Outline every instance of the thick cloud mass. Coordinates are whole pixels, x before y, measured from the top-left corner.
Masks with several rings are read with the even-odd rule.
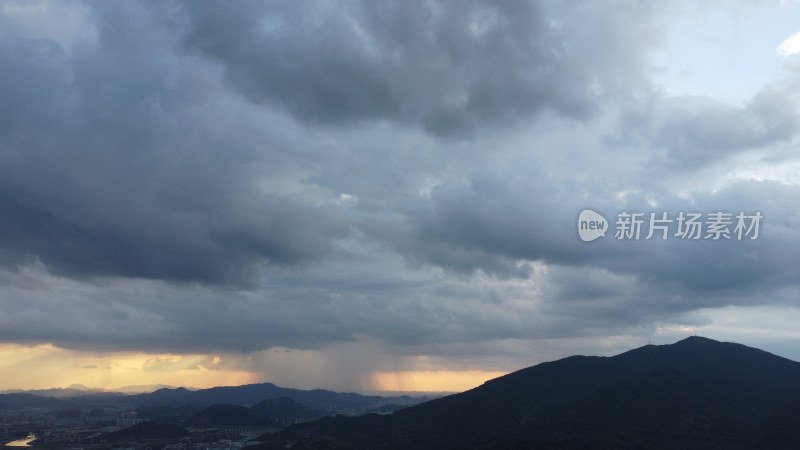
[[[625,13],[598,17],[590,5],[581,5],[554,18],[545,17],[546,6],[533,2],[450,1],[430,2],[415,0],[401,3],[358,1],[310,6],[277,2],[245,2],[233,9],[225,2],[184,3],[181,8],[186,14],[184,45],[224,64],[226,80],[232,88],[258,103],[283,107],[301,122],[344,124],[355,121],[387,120],[418,124],[435,133],[456,133],[499,122],[515,122],[547,109],[570,116],[585,117],[627,82],[640,82],[639,73],[627,70],[637,63],[642,49],[630,48],[631,52],[605,52],[602,61],[592,54],[599,50],[612,49],[630,38],[646,45],[645,28],[619,26],[635,16],[650,23],[651,7],[639,5]],[[588,27],[585,18],[599,19]]]
[[[320,257],[330,249],[331,240],[347,231],[335,205],[329,204],[322,189],[312,195],[267,187],[259,180],[286,169],[284,141],[258,141],[263,133],[254,129],[265,117],[242,118],[241,113],[225,114],[231,102],[214,94],[215,74],[199,61],[170,52],[171,36],[154,28],[148,11],[133,3],[113,6],[96,3],[91,15],[97,30],[97,42],[77,44],[71,53],[51,40],[5,38],[0,45],[0,57],[4,62],[2,85],[4,101],[0,115],[2,167],[0,203],[3,211],[0,226],[4,262],[14,265],[31,256],[39,259],[53,271],[73,276],[104,275],[225,283],[252,283],[252,270],[262,263],[295,264]]]
[[[788,70],[741,105],[695,95],[667,97],[654,80],[651,59],[680,9],[661,2],[385,1],[381,2],[6,2],[0,5],[0,342],[47,343],[78,349],[169,351],[252,351],[269,348],[324,349],[335,343],[380,343],[382,351],[404,355],[435,354],[474,368],[485,357],[506,370],[527,357],[534,342],[602,337],[651,335],[660,325],[703,323],[693,313],[728,306],[797,305],[800,216],[797,211],[798,71]],[[684,242],[679,239],[619,242],[611,236],[588,245],[577,240],[575,220],[584,206],[604,213],[612,222],[618,212],[759,211],[765,216],[758,241]]]

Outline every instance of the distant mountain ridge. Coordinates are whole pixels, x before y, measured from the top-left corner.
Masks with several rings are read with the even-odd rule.
[[[0,391],[0,395],[7,394],[17,394],[22,393],[44,397],[69,398],[93,394],[134,394],[147,393],[166,388],[174,388],[171,386],[158,384],[154,385],[146,385],[128,386],[112,389],[94,388],[86,386],[82,384],[73,384],[65,388],[58,387],[45,389],[12,389]]]
[[[249,407],[264,400],[285,397],[315,410],[331,411],[340,413],[357,414],[380,409],[389,404],[392,410],[419,403],[430,398],[412,397],[408,396],[388,397],[350,393],[342,393],[320,389],[306,390],[279,387],[271,383],[261,383],[238,386],[231,386],[192,390],[184,388],[161,388],[150,393],[128,394],[91,389],[80,389],[76,387],[17,392],[0,394],[0,408],[53,407],[120,406],[130,408],[153,407],[178,407],[188,405],[203,408],[216,404],[228,404]]]
[[[229,404],[243,406],[251,406],[263,400],[281,397],[286,397],[313,409],[328,411],[343,411],[352,410],[356,412],[363,409],[389,403],[398,403],[406,405],[412,405],[428,399],[423,399],[406,396],[396,397],[387,397],[349,393],[342,393],[319,389],[307,390],[280,387],[270,383],[261,383],[238,386],[217,387],[192,391],[183,388],[169,389],[161,389],[151,393],[127,396],[123,401],[132,406],[164,406],[186,404],[192,404],[198,406],[209,406],[215,404]]]
[[[611,357],[575,356],[537,365],[491,380],[472,390],[423,403],[386,416],[332,417],[309,423],[292,426],[281,432],[263,436],[261,449],[282,448],[381,448],[415,449],[464,448],[690,448],[716,449],[759,448],[800,448],[800,417],[800,363],[740,344],[724,343],[701,337],[691,337],[670,345],[648,345]]]

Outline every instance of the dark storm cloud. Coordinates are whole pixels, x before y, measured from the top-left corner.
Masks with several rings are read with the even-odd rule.
[[[587,284],[580,273],[587,268],[602,269],[612,274],[631,276],[636,289],[618,285],[604,306],[606,312],[625,310],[626,315],[640,318],[657,314],[730,304],[751,304],[771,300],[761,293],[794,285],[800,275],[794,249],[800,244],[795,209],[797,186],[780,182],[729,179],[712,193],[705,180],[685,176],[712,164],[719,169],[701,175],[724,179],[729,168],[739,165],[734,158],[741,153],[758,152],[765,162],[784,154],[780,146],[797,140],[797,103],[789,81],[763,89],[741,109],[706,100],[690,99],[654,99],[652,116],[670,119],[656,124],[632,121],[625,110],[613,124],[631,128],[641,135],[620,140],[625,133],[611,127],[601,139],[554,141],[526,141],[525,151],[496,151],[505,155],[505,163],[498,163],[493,154],[476,156],[472,170],[438,184],[424,201],[400,203],[390,223],[370,222],[365,229],[413,261],[422,261],[462,275],[480,272],[503,278],[528,278],[530,269],[523,261],[541,261],[563,267],[567,274],[574,269],[573,279],[561,278],[561,284]],[[679,211],[709,212],[760,212],[765,216],[759,241],[684,242],[674,237],[667,241],[616,242],[613,238],[615,214],[621,211],[667,213],[674,219]],[[588,206],[606,214],[613,227],[604,240],[590,246],[578,242],[575,229],[578,210]],[[556,289],[548,292],[554,299],[577,300],[598,295],[590,290]],[[567,153],[565,166],[549,151],[552,147]],[[556,121],[545,127],[557,136],[561,124]],[[672,300],[653,303],[641,299],[663,299],[667,292]],[[607,292],[610,286],[597,286],[598,291]]]
[[[461,132],[498,122],[518,123],[520,119],[545,110],[580,118],[592,112],[611,94],[634,91],[643,80],[637,69],[643,49],[652,43],[655,7],[635,3],[609,12],[586,3],[548,8],[546,3],[523,1],[456,1],[428,2],[415,0],[403,2],[354,1],[331,3],[273,2],[242,2],[235,8],[224,2],[186,2],[179,8],[186,12],[186,20],[174,19],[185,32],[184,45],[223,64],[229,86],[256,102],[286,109],[300,121],[328,124],[340,124],[368,120],[388,120],[418,124],[435,133]]]
[[[648,51],[658,43],[671,12],[664,2],[621,2],[613,7],[597,2],[204,2],[86,3],[86,37],[66,43],[0,26],[0,341],[53,343],[74,348],[181,351],[254,350],[272,347],[321,348],[332,342],[379,341],[402,349],[398,352],[464,353],[469,347],[493,354],[505,341],[633,333],[696,308],[783,302],[799,280],[797,185],[724,178],[737,155],[759,152],[763,160],[788,158],[779,148],[798,139],[797,102],[790,83],[769,86],[741,107],[701,98],[663,98],[648,80]],[[752,242],[614,242],[610,236],[589,246],[578,241],[575,228],[579,209],[592,206],[612,220],[617,211],[760,210],[766,216],[760,240]]]
[[[572,201],[568,187],[559,188],[553,185],[542,172],[525,168],[511,176],[486,170],[475,173],[466,183],[456,182],[439,186],[431,192],[430,201],[412,203],[403,222],[393,219],[392,223],[370,223],[367,229],[379,238],[393,243],[396,249],[413,259],[425,261],[463,273],[470,273],[477,269],[496,275],[527,277],[528,269],[517,265],[518,260],[546,260],[558,262],[576,262],[586,256],[585,249],[573,238],[572,209],[565,201]]]
[[[261,188],[258,179],[286,169],[283,141],[257,142],[252,121],[224,115],[225,104],[213,96],[213,72],[199,63],[170,53],[170,36],[153,27],[148,12],[133,2],[115,6],[93,2],[92,18],[97,26],[97,43],[82,43],[70,53],[55,41],[13,38],[0,41],[0,55],[5,69],[1,72],[0,139],[0,245],[5,265],[16,265],[29,258],[38,258],[54,272],[77,276],[105,275],[223,283],[252,283],[255,279],[253,270],[263,263],[295,264],[319,258],[328,251],[332,239],[347,232],[335,205],[322,198],[291,192],[276,192]]]
[[[605,14],[589,5],[564,8],[530,2],[497,3],[417,3],[402,6],[373,2],[324,5],[249,2],[236,5],[209,2],[185,4],[86,4],[88,38],[67,44],[54,39],[32,38],[10,26],[0,48],[5,67],[0,84],[4,101],[0,110],[2,173],[2,262],[11,267],[37,257],[53,272],[73,276],[119,276],[253,285],[258,268],[271,263],[291,265],[318,260],[328,252],[332,241],[348,234],[349,224],[329,187],[345,185],[360,154],[338,143],[334,155],[277,113],[242,105],[219,88],[217,67],[193,55],[199,54],[221,63],[229,84],[264,106],[278,106],[302,121],[336,123],[367,119],[416,122],[431,130],[445,131],[522,118],[544,109],[580,117],[626,81],[644,82],[636,68],[647,40],[643,27],[620,32],[628,15],[642,15],[655,27],[658,15],[649,7]],[[413,177],[422,164],[441,167],[448,158],[444,152],[422,160],[417,153],[401,177],[393,166],[363,167],[372,191],[391,190],[388,180]],[[637,46],[626,52],[597,53],[636,37]],[[443,259],[464,259],[471,249],[442,248]],[[363,195],[362,206],[394,207],[384,199]],[[296,172],[288,188],[263,182]],[[510,270],[514,264],[495,258],[496,264]],[[593,17],[592,26],[583,26],[587,17]],[[386,158],[370,156],[375,164]]]
[[[430,201],[421,205],[422,209],[409,211],[403,226],[371,224],[370,230],[381,238],[394,243],[396,249],[414,260],[422,260],[459,273],[473,273],[478,270],[500,277],[528,277],[527,266],[519,265],[519,261],[542,261],[563,266],[603,268],[621,274],[629,274],[652,286],[691,296],[716,291],[744,289],[755,290],[793,282],[799,276],[794,248],[800,244],[794,199],[800,194],[797,187],[774,182],[736,182],[713,194],[701,195],[690,201],[663,191],[653,195],[659,200],[657,205],[648,204],[645,198],[632,198],[627,201],[616,200],[614,191],[597,185],[589,199],[581,198],[579,190],[560,184],[564,189],[552,188],[552,182],[535,180],[527,171],[495,173],[485,171],[475,175],[467,187],[444,186],[433,191]],[[621,211],[655,213],[667,212],[673,220],[679,211],[708,213],[717,211],[754,213],[758,210],[765,217],[758,240],[715,242],[707,241],[683,241],[673,236],[663,243],[659,239],[644,241],[648,231],[645,223],[640,241],[616,241],[614,237],[616,214]],[[584,207],[592,207],[606,215],[611,227],[604,240],[589,245],[579,242],[576,233],[577,213]]]

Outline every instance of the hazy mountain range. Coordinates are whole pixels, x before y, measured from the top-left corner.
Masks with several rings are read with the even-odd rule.
[[[88,387],[82,384],[73,384],[65,388],[58,387],[46,389],[35,389],[31,390],[17,389],[13,389],[0,391],[0,395],[5,394],[19,393],[30,394],[40,396],[60,398],[67,398],[96,393],[113,393],[128,394],[147,393],[166,388],[175,388],[172,386],[159,384],[127,386],[112,389],[108,389]]]
[[[164,387],[151,392],[132,394],[75,386],[42,390],[11,392],[0,394],[0,409],[49,408],[81,408],[101,406],[108,406],[120,408],[175,407],[190,405],[196,408],[203,408],[217,404],[223,404],[249,407],[264,400],[285,397],[310,408],[335,413],[356,414],[387,409],[391,411],[430,399],[435,396],[415,397],[406,395],[389,397],[351,393],[342,393],[319,389],[311,390],[304,390],[280,387],[270,383],[260,383],[238,386],[231,386],[192,390],[185,388],[174,388]]]
[[[575,356],[530,367],[490,381],[470,391],[437,399],[387,415],[338,416],[292,426],[280,432],[263,436],[264,443],[259,448],[365,448],[431,449],[452,448],[702,448],[706,449],[767,448],[800,448],[800,363],[749,347],[698,337],[691,337],[671,345],[649,345],[612,357]]]
[[[574,356],[533,366],[495,379],[469,391],[427,401],[413,397],[385,397],[317,390],[306,391],[279,387],[269,383],[195,390],[165,387],[149,393],[134,394],[104,393],[73,386],[54,392],[81,391],[86,393],[70,397],[35,395],[29,392],[0,394],[0,409],[89,407],[103,404],[136,409],[140,417],[149,421],[132,429],[102,438],[110,442],[141,435],[168,439],[186,434],[186,427],[233,426],[279,427],[298,422],[278,432],[263,435],[255,450],[285,448],[301,449],[340,448],[438,449],[443,448],[662,448],[689,449],[800,448],[800,363],[753,348],[695,336],[670,345],[648,345],[611,357]]]

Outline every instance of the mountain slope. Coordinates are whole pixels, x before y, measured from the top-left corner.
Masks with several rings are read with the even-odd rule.
[[[277,448],[292,442],[296,448],[488,448],[494,447],[591,448],[752,448],[771,443],[771,447],[793,448],[800,444],[799,434],[791,431],[790,425],[800,425],[797,414],[800,409],[800,363],[745,346],[692,336],[672,345],[643,347],[612,357],[592,357],[576,356],[531,367],[490,381],[475,389],[408,408],[388,416],[336,417],[291,427],[282,432],[263,437],[267,442],[261,448]]]
[[[276,419],[317,419],[326,415],[324,411],[310,408],[287,397],[277,397],[279,398],[268,399],[258,403],[250,408],[254,413],[261,417],[266,417]]]
[[[291,423],[312,419],[318,419],[326,415],[325,411],[311,409],[286,397],[281,397],[265,400],[249,408],[236,405],[218,404],[212,405],[200,412],[191,416],[185,421],[184,425],[192,427],[227,426],[280,426]]]
[[[195,427],[226,426],[261,426],[266,425],[265,420],[249,408],[236,405],[217,404],[210,406],[204,410],[188,418],[185,423],[186,426]]]

